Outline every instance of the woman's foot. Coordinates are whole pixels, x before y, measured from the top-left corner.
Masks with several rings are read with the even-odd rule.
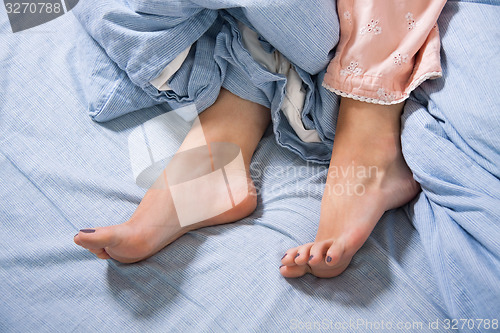
[[[384,212],[408,203],[419,191],[419,186],[414,180],[411,173],[402,156],[400,140],[400,117],[402,105],[384,106],[343,99],[341,105],[331,161],[321,207],[320,222],[315,241],[289,250],[285,254],[281,261],[283,266],[279,270],[284,277],[298,277],[308,273],[324,278],[337,276],[347,268],[353,256],[365,242]]]
[[[180,189],[168,184],[175,172],[168,171],[170,164],[152,187],[148,191],[129,221],[118,225],[81,230],[74,238],[75,243],[87,249],[101,259],[108,259],[112,258],[124,263],[136,262],[150,257],[187,232],[198,228],[236,221],[251,214],[256,207],[256,192],[249,171],[250,160],[270,120],[269,112],[265,107],[242,99],[223,89],[215,103],[200,115],[201,127],[193,128],[189,133],[179,151],[199,146],[201,142],[213,147],[222,141],[240,147],[243,160],[239,166],[226,169],[222,174],[225,181],[205,184],[205,192],[199,188],[181,188],[182,193],[177,198],[195,197],[199,200],[206,200],[205,206],[229,207],[221,211],[218,215],[196,221],[191,220],[194,215],[188,213],[189,223],[182,223],[178,213],[179,206],[174,203],[176,197],[171,194]],[[188,163],[182,169],[182,177],[189,178],[189,173],[195,178],[200,175],[197,163]],[[209,158],[214,169],[214,151],[209,149]],[[231,200],[229,206],[225,205],[223,198],[228,197],[228,192]],[[194,211],[199,210],[198,206],[190,208]],[[183,154],[179,153],[172,161]]]

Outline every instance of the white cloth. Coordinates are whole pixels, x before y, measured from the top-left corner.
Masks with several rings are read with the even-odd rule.
[[[279,52],[267,53],[263,48],[256,33],[245,25],[240,22],[239,26],[242,33],[243,41],[244,45],[255,60],[271,72],[281,74],[287,76],[286,93],[281,108],[290,125],[294,130],[299,138],[305,142],[319,142],[321,141],[316,130],[309,130],[305,128],[301,118],[306,95],[306,91],[302,87],[302,80],[290,62]],[[170,63],[165,68],[158,77],[149,82],[160,91],[164,91],[171,90],[167,83],[173,75],[179,70],[186,58],[192,46],[190,46],[180,54]]]

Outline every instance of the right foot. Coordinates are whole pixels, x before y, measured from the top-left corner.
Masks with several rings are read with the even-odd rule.
[[[281,260],[280,273],[286,277],[299,277],[307,273],[324,278],[338,276],[347,268],[352,258],[365,242],[385,211],[399,207],[409,202],[419,191],[419,187],[406,163],[402,154],[400,140],[400,116],[402,105],[383,106],[342,99],[328,176],[322,201],[319,225],[315,241],[288,250]]]
[[[321,207],[321,213],[319,225],[315,241],[288,250],[281,260],[283,266],[279,269],[284,277],[299,277],[307,273],[320,277],[326,278],[338,276],[347,268],[353,257],[366,241],[379,220],[385,211],[399,207],[408,202],[419,192],[419,188],[404,160],[397,142],[389,143],[390,139],[382,144],[377,143],[355,148],[353,143],[347,150],[337,149],[329,170]],[[356,164],[342,161],[350,161],[353,157],[352,151],[359,153],[364,148],[365,152],[357,155]],[[378,157],[379,163],[375,164],[370,158],[375,153]]]
[[[241,167],[225,170],[225,183],[218,182],[204,187],[210,189],[210,193],[201,193],[199,187],[182,193],[190,198],[208,200],[215,205],[222,202],[220,198],[227,197],[230,188],[232,206],[219,214],[214,216],[181,226],[172,195],[165,172],[148,191],[129,221],[117,225],[80,230],[74,239],[75,243],[87,249],[101,259],[114,259],[124,263],[133,263],[150,257],[187,232],[198,228],[233,222],[250,215],[255,209],[257,204],[255,188],[250,175],[250,161],[254,151],[269,122],[270,115],[267,109],[257,104],[242,99],[225,90],[221,90],[219,97],[215,104],[200,115],[200,120],[203,127],[204,140],[210,147],[215,142],[228,142],[240,147],[244,163]],[[199,129],[190,131],[180,150],[185,146],[196,146],[200,139]],[[197,175],[197,164],[181,170],[184,178],[186,174]],[[189,207],[195,211],[200,206]]]

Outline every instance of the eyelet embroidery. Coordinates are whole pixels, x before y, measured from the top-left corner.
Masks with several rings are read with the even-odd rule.
[[[382,30],[382,29],[379,25],[378,27],[379,21],[380,20],[376,20],[372,19],[367,25],[360,30],[360,34],[363,35],[367,33],[372,33],[372,32],[376,35],[381,34]]]
[[[382,100],[386,102],[390,102],[394,100],[395,100],[396,97],[394,93],[390,93],[386,92],[384,88],[379,88],[377,92],[377,94],[380,100]]]
[[[401,55],[400,53],[399,53],[394,56],[394,64],[399,65],[399,66],[403,64],[404,63],[408,63],[409,58],[408,54]]]
[[[340,71],[340,75],[345,76],[351,75],[355,76],[359,76],[362,72],[362,70],[359,66],[358,68],[359,63],[354,61],[351,61],[349,65],[344,69]]]
[[[408,30],[411,30],[416,27],[416,22],[415,22],[413,14],[410,12],[408,12],[405,17],[407,22],[407,26]]]

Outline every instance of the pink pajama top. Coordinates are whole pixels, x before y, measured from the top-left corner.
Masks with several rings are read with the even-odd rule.
[[[335,55],[329,66],[323,82],[324,87],[342,96],[366,102],[386,105],[399,103],[405,100],[413,90],[426,80],[441,77],[440,54],[440,41],[437,20],[446,0],[338,0],[337,4],[340,22],[341,36]]]

